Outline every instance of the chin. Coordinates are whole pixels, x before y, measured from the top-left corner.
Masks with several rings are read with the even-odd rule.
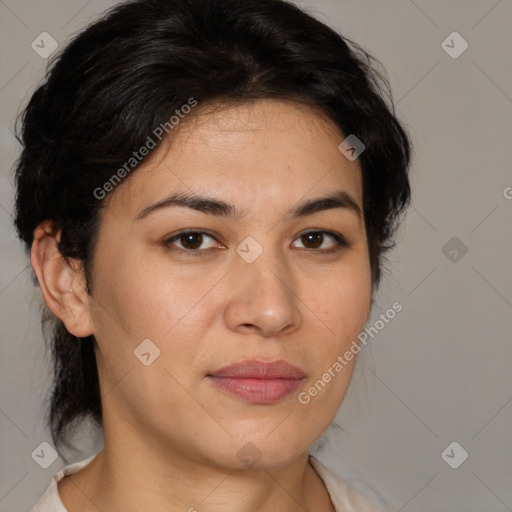
[[[296,435],[292,435],[285,432],[280,436],[273,434],[268,435],[267,432],[272,432],[272,428],[261,431],[259,435],[252,436],[246,435],[233,436],[231,447],[227,451],[235,456],[229,457],[226,461],[228,465],[237,469],[267,469],[283,467],[294,461],[298,457],[305,451],[307,451],[312,443],[305,443],[298,440]],[[224,452],[222,458],[225,458],[227,452]]]

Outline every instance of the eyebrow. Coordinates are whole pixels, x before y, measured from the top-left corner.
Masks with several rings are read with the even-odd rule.
[[[236,219],[240,219],[246,216],[246,212],[238,209],[235,205],[210,197],[184,193],[175,193],[160,201],[145,208],[137,215],[135,220],[139,220],[149,216],[152,213],[165,208],[174,207],[183,207],[192,209],[207,214],[223,217],[231,217]],[[284,217],[286,220],[304,217],[319,212],[336,208],[343,208],[357,215],[359,219],[363,218],[361,209],[357,203],[347,192],[340,190],[323,197],[307,200],[287,212]]]

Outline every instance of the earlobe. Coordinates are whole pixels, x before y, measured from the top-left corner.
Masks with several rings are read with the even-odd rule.
[[[52,221],[47,219],[34,229],[34,238],[31,249],[31,263],[38,280],[44,301],[53,314],[61,320],[69,332],[78,337],[85,337],[93,334],[90,316],[90,303],[86,288],[85,277],[79,260],[64,258],[58,249],[61,232],[55,232]]]

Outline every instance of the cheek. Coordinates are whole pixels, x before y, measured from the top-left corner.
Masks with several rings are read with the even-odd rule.
[[[320,409],[325,406],[325,413],[331,415],[335,413],[344,396],[350,381],[357,358],[359,341],[358,336],[364,327],[371,310],[371,280],[369,276],[369,266],[361,265],[349,267],[336,273],[336,279],[330,278],[329,283],[319,296],[315,311],[324,313],[318,315],[323,321],[321,330],[324,334],[315,343],[315,350],[309,354],[309,360],[314,361],[314,371],[306,389],[305,400],[311,400],[311,406]],[[343,357],[349,352],[348,358]],[[316,331],[317,337],[320,331]]]
[[[362,265],[358,268],[354,267],[336,273],[337,280],[330,279],[328,285],[323,288],[323,293],[317,295],[317,299],[312,309],[323,322],[319,323],[315,318],[316,325],[322,325],[320,330],[310,330],[315,337],[314,349],[305,354],[312,363],[313,371],[299,398],[300,404],[317,417],[320,425],[324,425],[333,419],[344,397],[351,380],[357,357],[358,336],[366,323],[371,309],[371,280],[369,276],[369,267]],[[349,352],[348,357],[344,356]]]
[[[105,389],[116,389],[116,393],[109,394],[109,400],[119,400],[132,406],[139,415],[142,408],[156,415],[163,404],[170,407],[173,403],[183,403],[183,415],[189,407],[195,411],[194,405],[181,385],[187,387],[197,365],[198,353],[197,344],[201,337],[201,326],[205,323],[201,314],[209,297],[204,297],[205,291],[216,283],[211,276],[204,280],[176,269],[161,268],[151,263],[150,258],[134,258],[125,256],[116,258],[116,264],[98,271],[98,284],[94,312],[95,335],[100,347],[100,365]],[[149,351],[152,362],[147,366],[137,357]]]
[[[172,268],[152,264],[151,258],[145,257],[125,257],[117,259],[117,264],[104,272],[101,278],[101,288],[98,292],[98,296],[109,308],[112,313],[112,319],[122,325],[134,338],[147,337],[164,338],[181,320],[186,318],[208,289],[210,278],[202,279],[186,269],[180,267]]]
[[[199,372],[208,365],[208,352],[200,349],[202,343],[208,336],[208,328],[214,320],[218,310],[219,290],[215,287],[221,276],[211,272],[199,272],[199,265],[180,266],[160,265],[146,257],[132,262],[126,258],[113,270],[103,286],[103,300],[107,303],[112,314],[99,313],[102,323],[99,328],[101,350],[107,367],[115,368],[115,377],[119,378],[130,367],[139,377],[151,396],[164,396],[154,392],[164,382],[167,387],[167,394],[179,393],[181,387],[163,370],[166,369],[184,385],[190,386]],[[158,356],[148,369],[134,357],[134,352],[148,345]],[[140,345],[146,339],[150,339],[152,344]],[[157,368],[165,372],[155,374]]]
[[[331,304],[336,305],[331,308],[331,311],[334,315],[333,321],[337,324],[337,331],[341,334],[345,331],[350,330],[354,335],[354,328],[357,332],[362,328],[368,317],[371,307],[371,286],[370,273],[363,270],[359,271],[355,269],[353,271],[345,273],[337,286],[332,291],[331,300]]]
[[[350,339],[357,335],[367,321],[371,308],[372,289],[370,267],[365,258],[354,258],[353,264],[342,266],[330,273],[321,289],[318,289],[318,309],[324,313],[325,323],[338,342]]]

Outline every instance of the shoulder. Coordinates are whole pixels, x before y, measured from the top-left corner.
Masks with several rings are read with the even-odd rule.
[[[381,509],[378,508],[349,484],[343,480],[315,457],[311,455],[309,459],[313,467],[323,481],[334,505],[336,512],[380,512]]]
[[[81,461],[68,465],[56,473],[52,478],[49,485],[34,507],[32,508],[30,512],[68,512],[61,501],[58,490],[57,483],[65,476],[73,474],[77,472],[83,468],[96,457],[97,453]]]

